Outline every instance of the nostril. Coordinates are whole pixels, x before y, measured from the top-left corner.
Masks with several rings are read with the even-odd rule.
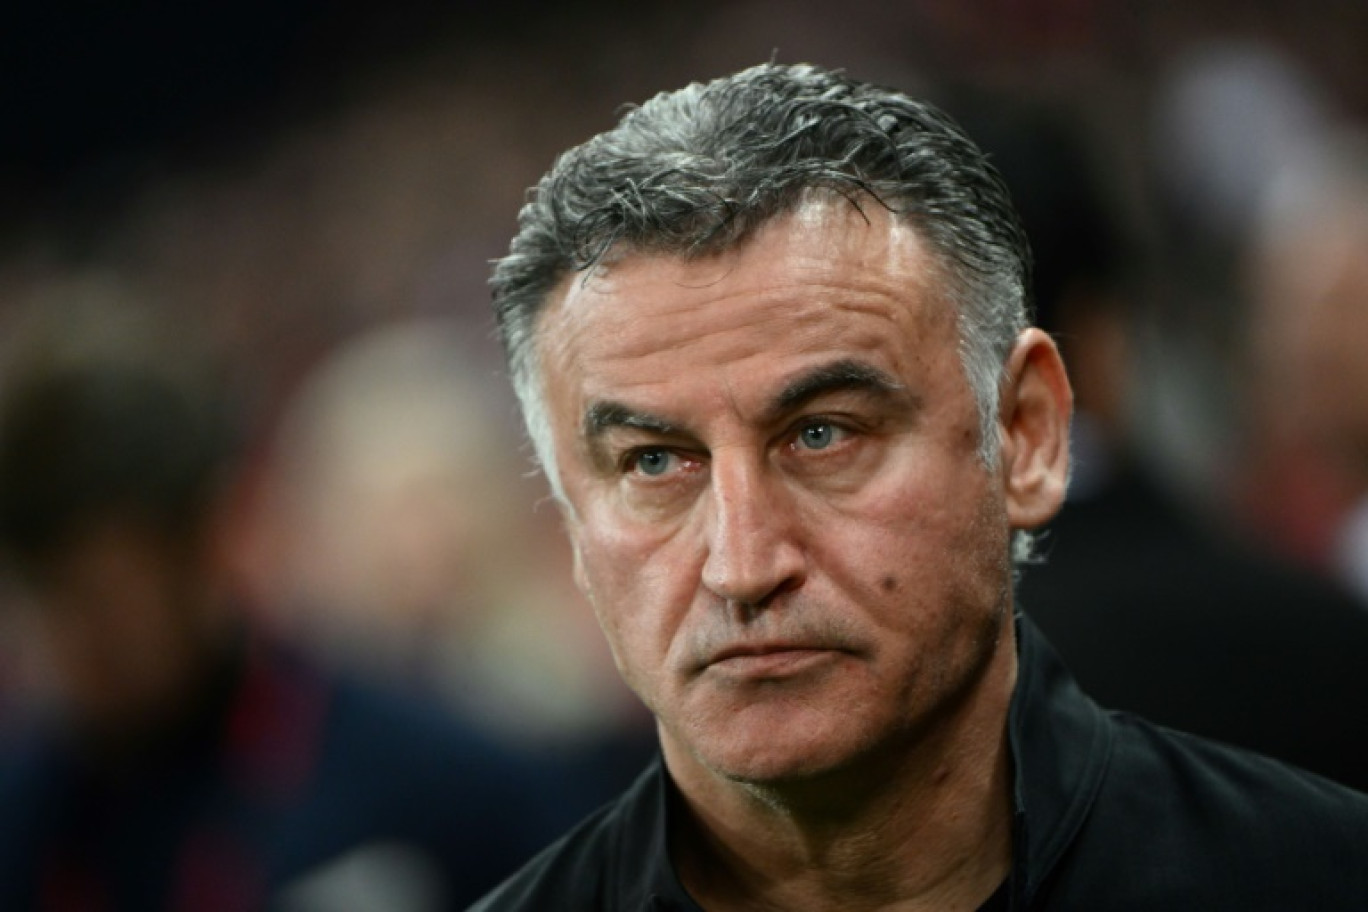
[[[742,601],[732,600],[729,606],[739,618],[745,621],[752,621],[764,612],[782,607],[781,603],[784,597],[798,588],[800,581],[795,577],[789,577],[784,579],[767,593],[756,599]]]

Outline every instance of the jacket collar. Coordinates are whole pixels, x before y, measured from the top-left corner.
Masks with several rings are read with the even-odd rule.
[[[1082,693],[1051,646],[1028,618],[1018,613],[1016,623],[1019,660],[1018,680],[1009,711],[1009,739],[1014,768],[1014,792],[1012,908],[1024,911],[1078,831],[1098,794],[1111,756],[1113,732],[1103,711]]]

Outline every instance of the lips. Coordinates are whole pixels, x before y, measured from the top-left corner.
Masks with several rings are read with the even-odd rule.
[[[760,644],[738,644],[721,649],[709,660],[709,664],[714,664],[736,658],[763,656],[780,653],[793,652],[804,652],[827,651],[826,647],[815,645],[796,643],[762,643]]]
[[[775,678],[796,674],[835,655],[836,650],[826,646],[803,643],[759,643],[731,645],[716,652],[707,664],[707,668],[715,672],[733,676],[756,678]]]

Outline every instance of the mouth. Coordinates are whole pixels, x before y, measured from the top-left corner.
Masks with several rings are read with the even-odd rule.
[[[821,645],[789,643],[767,643],[763,644],[740,644],[723,649],[716,653],[707,664],[708,669],[729,676],[751,678],[776,678],[794,675],[831,660],[838,655],[839,650]]]

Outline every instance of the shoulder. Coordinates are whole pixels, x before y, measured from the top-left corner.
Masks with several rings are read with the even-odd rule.
[[[564,836],[533,858],[522,868],[472,908],[471,912],[531,912],[535,910],[560,910],[570,908],[608,909],[607,870],[613,862],[613,846],[620,816],[619,801],[592,814]]]
[[[1122,713],[1111,715],[1115,738],[1110,762],[1095,801],[1055,880],[1058,893],[1074,895],[1062,907],[1110,896],[1113,908],[1225,909],[1362,909],[1368,901],[1368,797],[1265,757],[1159,727]]]
[[[1305,821],[1366,837],[1360,848],[1368,860],[1368,796],[1297,768],[1255,753],[1159,726],[1125,713],[1111,714],[1116,740],[1105,796],[1171,794],[1174,799],[1168,813],[1198,818],[1220,811],[1220,817],[1254,839],[1276,828],[1285,829]]]
[[[665,852],[665,775],[657,759],[622,796],[593,813],[473,907],[472,912],[557,912],[568,909],[592,909],[608,912],[646,909],[653,894],[678,891]]]

